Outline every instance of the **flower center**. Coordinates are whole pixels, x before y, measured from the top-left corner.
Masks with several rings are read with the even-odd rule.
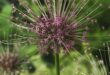
[[[54,19],[50,19],[40,18],[40,20],[39,20],[37,25],[39,25],[37,27],[38,31],[36,32],[40,35],[39,36],[44,38],[45,36],[49,41],[49,39],[53,39],[54,40],[60,37],[64,34],[64,29],[63,31],[64,26],[63,23],[63,19],[60,17],[55,17]]]

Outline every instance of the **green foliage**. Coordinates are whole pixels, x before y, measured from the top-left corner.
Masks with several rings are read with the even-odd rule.
[[[6,4],[0,13],[0,37],[5,37],[9,36],[9,34],[11,26],[11,22],[9,21],[12,9],[12,8],[8,3],[7,6]]]

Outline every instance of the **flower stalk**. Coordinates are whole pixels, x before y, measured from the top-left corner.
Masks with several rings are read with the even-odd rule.
[[[60,65],[59,54],[57,52],[55,55],[55,61],[56,71],[56,75],[60,75]]]

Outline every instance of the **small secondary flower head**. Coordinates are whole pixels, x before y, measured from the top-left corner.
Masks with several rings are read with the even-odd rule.
[[[4,74],[8,75],[6,74],[11,75],[15,75],[19,73],[21,73],[19,72],[23,69],[22,68],[21,66],[25,63],[26,64],[28,60],[28,57],[24,56],[23,58],[21,55],[19,50],[18,52],[18,50],[13,44],[13,48],[11,48],[12,46],[10,48],[10,44],[5,42],[4,44],[4,42],[0,42],[0,67],[1,69],[0,70],[4,72],[2,73],[6,73]],[[17,46],[19,46],[18,44]]]
[[[3,69],[4,70],[8,72],[13,72],[18,69],[18,67],[20,64],[19,57],[18,59],[19,55],[18,57],[17,53],[11,52],[6,51],[6,52],[0,54],[0,65]]]

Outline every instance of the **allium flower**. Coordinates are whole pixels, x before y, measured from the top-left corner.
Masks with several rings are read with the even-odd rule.
[[[6,51],[6,52],[0,54],[0,65],[5,72],[11,74],[11,73],[15,73],[17,69],[18,71],[19,68],[18,67],[20,66],[20,62],[21,62],[19,59],[19,55],[18,57],[17,53],[11,52]]]
[[[27,64],[29,58],[25,55],[23,56],[20,51],[21,50],[17,50],[19,49],[14,46],[13,45],[14,48],[11,47],[13,46],[10,47],[8,43],[4,42],[6,43],[0,42],[0,72],[1,70],[3,74],[1,75],[16,75],[20,74],[20,70],[21,72],[23,68],[22,65]],[[7,45],[7,47],[5,46],[4,48],[4,45]],[[17,46],[19,47],[18,44]]]
[[[20,21],[19,22],[17,18],[17,23],[20,22],[19,24],[24,25],[30,29],[30,31],[35,32],[38,37],[38,43],[40,47],[40,51],[46,53],[47,53],[48,48],[52,49],[53,50],[57,53],[61,52],[60,51],[60,48],[63,48],[64,52],[69,52],[70,49],[74,48],[74,44],[79,41],[84,41],[87,29],[87,23],[94,20],[90,19],[94,17],[94,15],[92,15],[100,6],[101,5],[97,5],[98,1],[98,0],[64,0],[32,0],[32,4],[37,7],[36,8],[41,15],[39,17],[35,12],[35,11],[30,5],[26,4],[21,4],[26,10],[27,8],[27,13],[23,12],[22,12],[19,10],[21,16],[24,17],[27,22]],[[94,3],[92,5],[92,2],[96,2]]]

